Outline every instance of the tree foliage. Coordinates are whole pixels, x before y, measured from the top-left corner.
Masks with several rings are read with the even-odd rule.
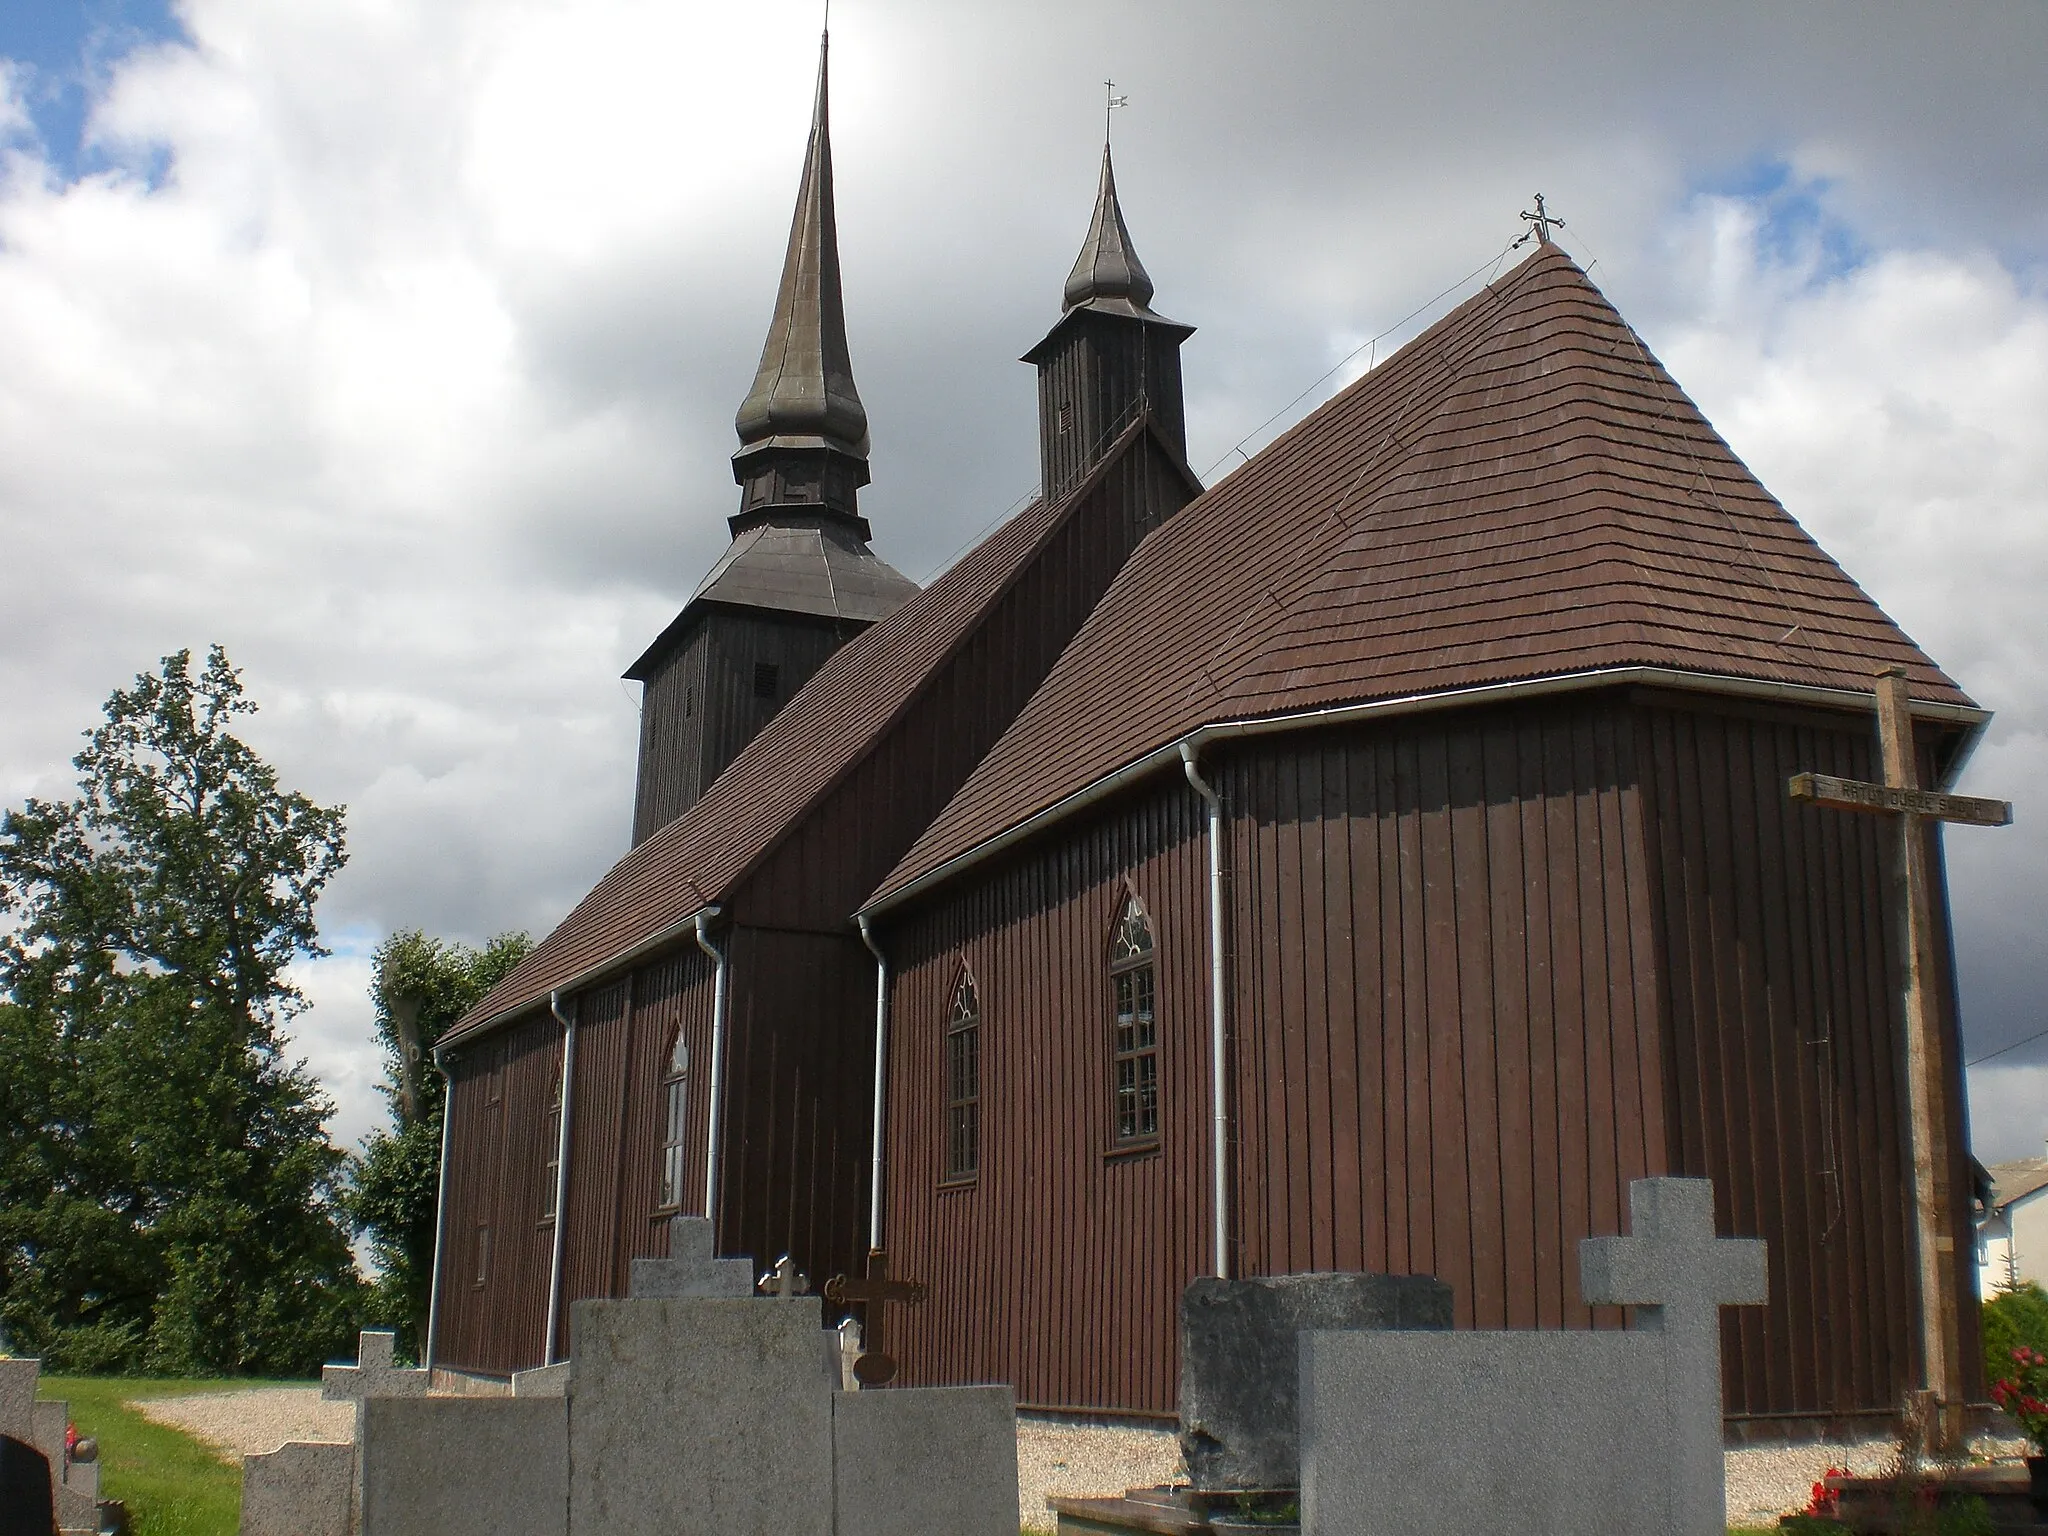
[[[1982,1306],[1982,1333],[1987,1385],[2014,1375],[2013,1350],[2021,1346],[2048,1353],[2048,1291],[2034,1281],[2024,1281],[2015,1288],[2002,1290]]]
[[[384,1092],[393,1110],[394,1128],[371,1133],[353,1169],[347,1203],[358,1230],[368,1237],[379,1275],[370,1310],[373,1319],[400,1332],[400,1347],[417,1360],[430,1300],[445,1084],[430,1064],[431,1049],[532,947],[526,933],[500,934],[478,949],[408,930],[392,935],[377,949],[377,971],[371,994],[385,1059]],[[417,1005],[417,1035],[426,1057],[419,1063],[417,1111],[409,1118],[404,1112],[405,1063],[397,1010],[407,1000]]]
[[[281,1029],[305,1004],[287,972],[295,957],[320,954],[314,903],[344,862],[343,812],[280,788],[275,771],[230,731],[235,718],[255,711],[224,651],[215,646],[196,675],[187,651],[114,693],[74,764],[80,773],[76,800],[28,803],[0,819],[0,1045],[10,1069],[0,1076],[0,1323],[61,1370],[157,1369],[185,1374],[302,1373],[346,1343],[360,1288],[337,1207],[344,1159],[321,1132],[331,1108],[302,1067],[284,1057]]]

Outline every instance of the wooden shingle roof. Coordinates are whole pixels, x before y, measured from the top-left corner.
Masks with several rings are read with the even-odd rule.
[[[1578,266],[1556,246],[1540,245],[1533,256],[1456,309],[1148,537],[1013,726],[870,900],[883,903],[960,856],[1194,729],[1221,722],[1633,665],[1867,692],[1881,666],[1904,665],[1915,698],[1969,708],[1971,702],[1802,529],[1741,462]]]
[[[443,1038],[451,1046],[546,998],[550,991],[584,979],[672,936],[699,909],[722,900],[877,745],[1108,472],[1156,430],[1146,416],[1123,431],[1088,475],[1057,500],[1035,499],[893,612],[842,646],[737,756],[690,809],[621,858],[570,914]]]

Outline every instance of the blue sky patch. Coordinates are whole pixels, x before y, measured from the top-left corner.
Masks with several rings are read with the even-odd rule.
[[[1832,213],[1826,203],[1833,184],[1826,178],[1800,178],[1789,162],[1773,157],[1758,157],[1719,177],[1706,180],[1695,187],[1695,193],[1738,199],[1752,205],[1760,215],[1757,239],[1760,254],[1768,261],[1788,267],[1810,267],[1814,281],[1834,280],[1856,270],[1870,258],[1871,246],[1846,222]]]
[[[89,103],[111,68],[134,49],[167,40],[185,40],[185,34],[173,11],[172,0],[8,0],[0,5],[0,55],[26,68],[21,90],[48,163],[67,180],[106,166],[105,157],[81,144]],[[161,167],[150,179],[160,179]]]

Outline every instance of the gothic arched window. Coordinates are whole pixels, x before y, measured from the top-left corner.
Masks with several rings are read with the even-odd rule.
[[[679,1208],[682,1201],[684,1168],[688,1049],[679,1027],[675,1035],[663,1080],[665,1118],[661,1155],[661,1173],[658,1206],[666,1211]]]
[[[546,1224],[556,1220],[559,1178],[560,1138],[563,1110],[563,1093],[564,1087],[562,1070],[559,1065],[554,1079],[552,1096],[545,1122],[544,1139],[545,1162],[541,1193],[541,1223]]]
[[[947,1022],[946,1045],[946,1130],[945,1177],[949,1180],[969,1180],[978,1174],[979,1162],[980,1013],[978,995],[972,975],[963,968],[955,988]]]
[[[1134,892],[1128,897],[1112,937],[1109,965],[1113,995],[1114,1140],[1118,1146],[1142,1144],[1156,1140],[1159,1132],[1159,1101],[1154,942],[1150,921]]]

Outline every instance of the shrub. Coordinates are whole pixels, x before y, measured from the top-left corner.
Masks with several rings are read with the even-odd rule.
[[[1982,1306],[1982,1332],[1986,1386],[2012,1374],[2013,1350],[2022,1347],[2048,1353],[2048,1293],[2037,1283],[2029,1281],[2011,1290],[2001,1292]]]

